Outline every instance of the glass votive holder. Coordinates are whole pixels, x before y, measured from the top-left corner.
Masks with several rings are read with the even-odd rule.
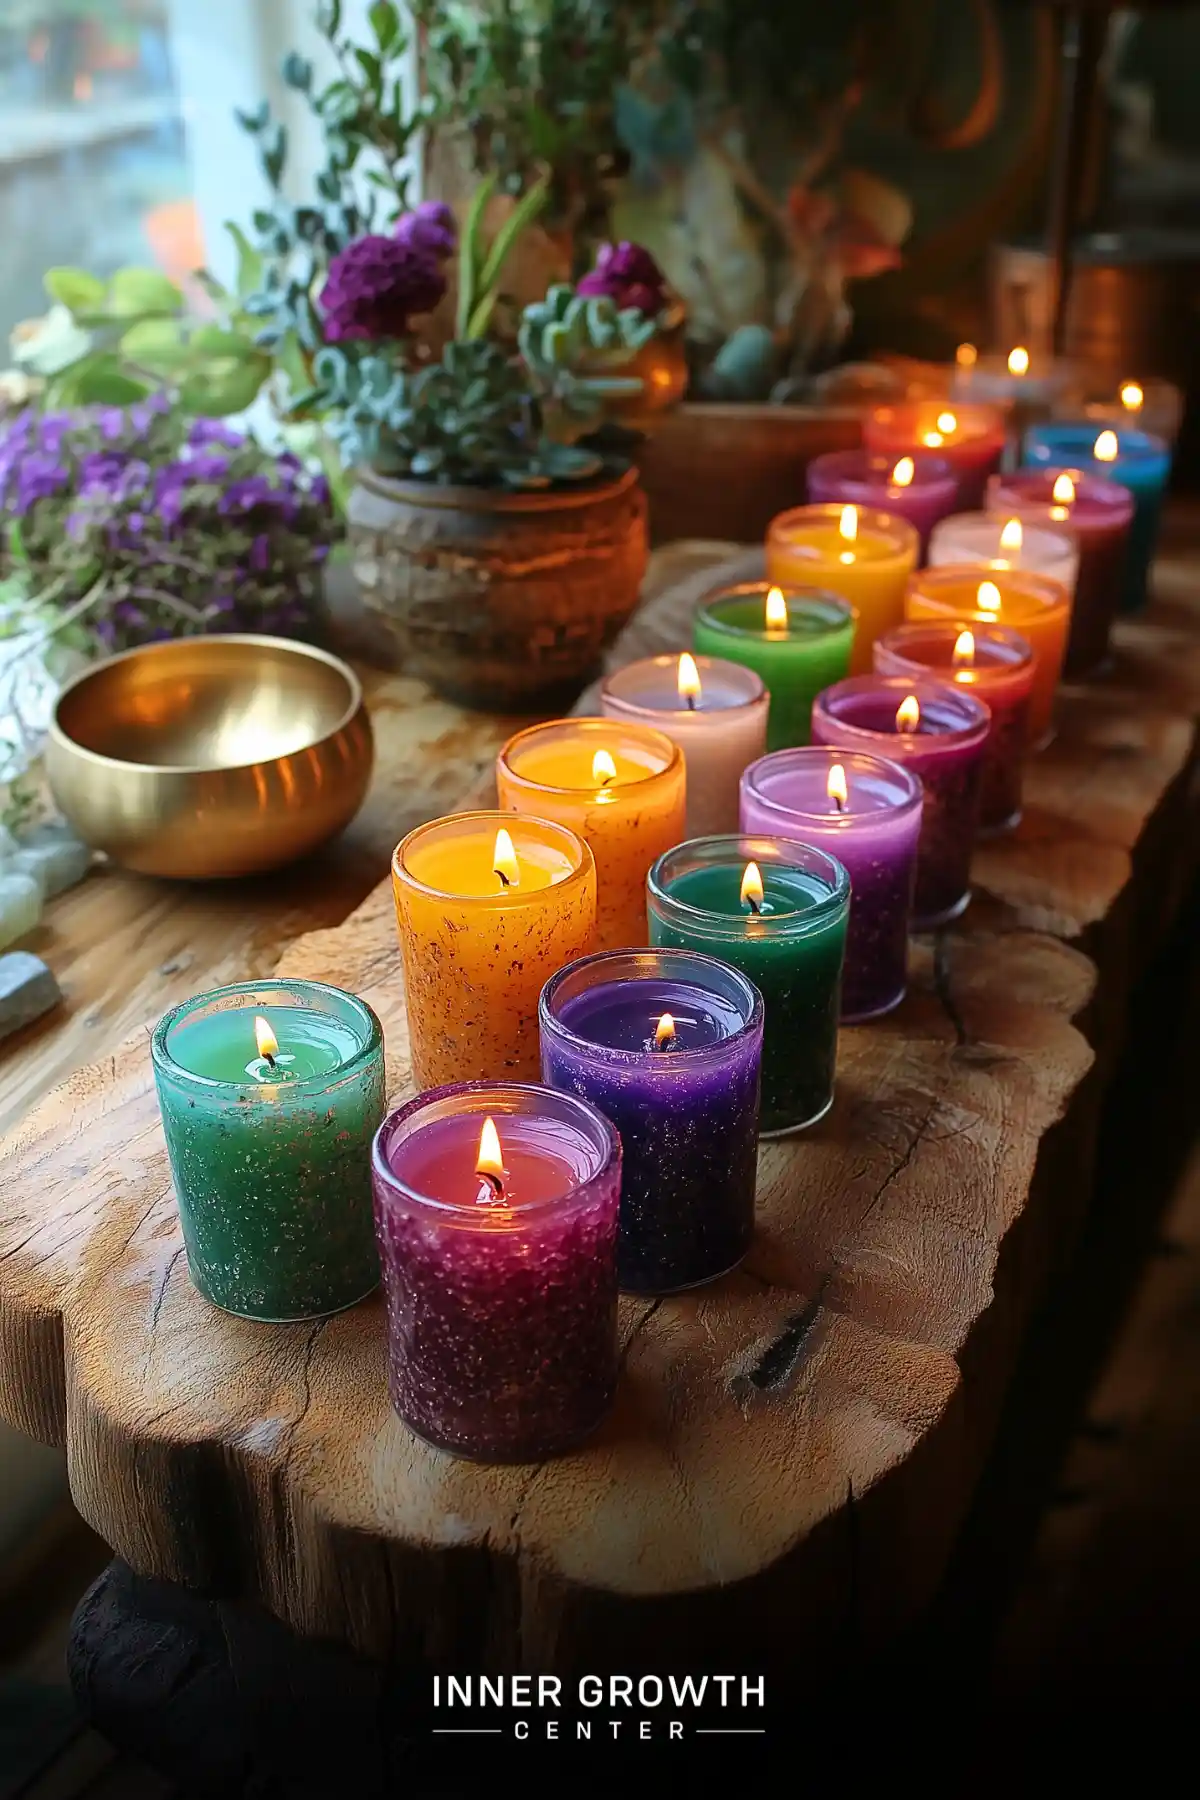
[[[857,614],[850,662],[851,672],[870,667],[873,639],[902,619],[904,589],[919,556],[920,538],[909,520],[876,508],[830,503],[796,507],[776,516],[769,524],[766,539],[766,580],[783,588],[810,585],[829,591],[850,603]]]
[[[686,769],[686,829],[689,836],[700,836],[736,828],[741,768],[765,751],[770,698],[760,674],[735,659],[687,654],[657,656],[633,662],[607,676],[602,686],[600,700],[603,716],[657,728],[682,750]]]
[[[882,456],[863,447],[826,453],[811,460],[805,475],[809,502],[840,502],[875,508],[906,519],[917,530],[920,542],[919,558],[924,558],[933,524],[959,507],[959,483],[951,464],[942,456],[927,451],[894,458]]]
[[[939,522],[931,534],[927,567],[934,568],[948,564],[973,565],[984,570],[1020,570],[1042,575],[1061,584],[1073,596],[1079,564],[1078,543],[1063,523],[1059,529],[1024,523],[1019,515],[1002,516],[988,512],[959,513]]]
[[[775,1136],[803,1129],[823,1118],[833,1100],[842,969],[850,898],[850,880],[843,866],[817,848],[778,838],[726,834],[684,843],[658,860],[647,879],[651,946],[703,952],[740,970],[760,990],[764,1005],[760,1136]]]
[[[906,991],[908,936],[923,798],[920,778],[898,763],[876,756],[813,745],[770,754],[746,770],[742,778],[741,827],[743,834],[777,836],[820,848],[846,868],[851,888],[842,988],[842,1023],[857,1023],[891,1012],[903,999]]]
[[[867,413],[863,423],[863,440],[867,450],[893,461],[921,450],[932,452],[949,462],[957,480],[961,507],[980,507],[988,475],[998,469],[1007,443],[1007,422],[1004,408],[934,398],[878,406]]]
[[[983,757],[979,827],[982,834],[1014,828],[1021,816],[1024,761],[1029,748],[1029,711],[1035,664],[1031,643],[1013,629],[966,620],[932,619],[906,623],[875,643],[875,667],[880,674],[912,681],[932,677],[969,689],[985,702],[992,719]]]
[[[1033,427],[1025,437],[1024,463],[1036,468],[1079,470],[1120,483],[1133,494],[1135,509],[1130,531],[1122,610],[1137,610],[1147,598],[1150,567],[1157,545],[1163,499],[1171,470],[1171,453],[1165,440],[1139,428],[1126,426],[1096,429],[1095,422],[1055,421]]]
[[[847,679],[819,696],[814,705],[813,732],[816,743],[882,756],[907,768],[920,779],[924,793],[911,926],[918,930],[932,929],[962,915],[970,900],[970,864],[978,828],[984,751],[991,724],[989,709],[978,696],[946,682],[875,675]]]
[[[1054,408],[1054,416],[1069,421],[1087,420],[1099,430],[1106,426],[1115,428],[1134,427],[1160,438],[1173,450],[1181,430],[1185,408],[1183,392],[1177,385],[1163,378],[1148,377],[1143,380],[1125,380],[1115,389],[1086,381],[1061,398]]]
[[[433,1089],[388,1115],[375,1138],[372,1166],[376,1222],[386,1304],[390,1395],[400,1418],[424,1440],[457,1456],[485,1462],[537,1461],[568,1449],[594,1431],[612,1403],[618,1373],[616,1241],[621,1169],[621,1145],[609,1121],[577,1098],[531,1085],[472,1082]]]
[[[756,988],[737,970],[706,955],[674,950],[621,950],[582,959],[553,976],[543,992],[541,1007],[542,1075],[548,1086],[574,1093],[602,1111],[619,1132],[624,1156],[617,1260],[620,1287],[633,1293],[668,1293],[710,1282],[734,1267],[747,1252],[753,1235],[764,1005]]]
[[[696,651],[727,659],[757,672],[769,692],[766,749],[808,742],[812,701],[819,689],[845,674],[849,668],[857,615],[850,603],[820,589],[773,586],[765,581],[733,585],[705,597],[693,617],[693,643]]]
[[[374,1012],[357,997],[318,982],[277,980],[221,988],[188,1000],[163,1016],[152,1037],[153,1068],[191,1279],[201,1294],[224,1311],[250,1319],[279,1322],[317,1318],[348,1308],[375,1288],[380,1275],[371,1219],[370,1145],[386,1106],[382,1029]]]

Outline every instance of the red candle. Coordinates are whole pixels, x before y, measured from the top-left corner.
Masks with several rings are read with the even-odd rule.
[[[1029,741],[1029,708],[1034,676],[1035,655],[1028,640],[1010,628],[965,620],[928,620],[905,623],[875,642],[874,663],[879,673],[913,680],[931,675],[970,689],[988,705],[992,725],[984,752],[979,829],[992,832],[1016,826],[1021,814],[1023,764]]]
[[[969,510],[981,506],[987,477],[998,468],[1006,443],[1006,418],[1001,408],[947,400],[934,399],[879,406],[867,414],[862,431],[866,450],[893,461],[922,451],[934,453],[949,463],[957,479],[961,506]]]
[[[1133,495],[1121,484],[1076,470],[1024,468],[1007,475],[994,475],[988,483],[986,507],[995,517],[1016,517],[1071,534],[1078,546],[1079,560],[1064,671],[1066,677],[1083,677],[1107,661],[1111,628],[1125,582],[1129,535],[1135,507]]]

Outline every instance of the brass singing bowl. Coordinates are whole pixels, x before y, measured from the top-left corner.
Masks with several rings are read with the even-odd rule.
[[[124,866],[142,873],[184,879],[229,878],[276,868],[313,850],[351,821],[365,797],[373,760],[372,734],[359,680],[348,666],[318,648],[267,637],[234,634],[186,639],[139,648],[90,667],[63,690],[54,712],[46,755],[48,777],[57,805],[80,837]]]

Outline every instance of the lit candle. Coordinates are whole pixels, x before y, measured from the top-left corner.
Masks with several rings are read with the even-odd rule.
[[[559,972],[546,986],[541,1001],[542,1074],[548,1086],[573,1092],[601,1110],[620,1133],[623,1155],[618,1261],[619,1284],[627,1291],[656,1293],[680,1290],[714,1279],[736,1265],[749,1248],[753,1230],[764,1004],[756,988],[736,970],[707,956],[672,950],[621,950],[584,959]]]
[[[771,753],[743,773],[741,803],[741,832],[796,840],[824,851],[846,868],[851,884],[851,903],[846,942],[842,995],[842,1022],[860,1021],[889,1012],[902,1001],[906,989],[907,943],[922,806],[920,779],[898,763],[875,756],[814,746]]]
[[[766,747],[771,749],[808,741],[812,700],[819,689],[848,672],[857,616],[849,602],[815,589],[782,588],[764,583],[745,583],[715,592],[703,601],[693,617],[693,641],[697,652],[709,652],[757,671],[770,695]]]
[[[979,567],[986,570],[1023,570],[1043,575],[1060,584],[1073,596],[1079,563],[1079,548],[1065,524],[1050,526],[1027,524],[1015,513],[968,512],[952,516],[935,526],[930,542],[928,566],[934,567],[949,563]]]
[[[221,988],[189,1000],[163,1017],[152,1036],[152,1062],[191,1279],[201,1294],[227,1312],[258,1320],[285,1321],[325,1316],[355,1303],[376,1286],[379,1278],[370,1207],[370,1143],[385,1109],[382,1031],[374,1012],[354,996],[317,982],[281,981]]]
[[[575,1445],[595,1428],[610,1407],[618,1375],[616,1244],[621,1152],[614,1128],[595,1109],[568,1095],[516,1084],[466,1083],[437,1088],[389,1115],[375,1139],[373,1169],[376,1222],[386,1301],[390,1394],[399,1416],[426,1441],[458,1455],[486,1462],[538,1461]]]
[[[1003,352],[976,356],[968,366],[956,366],[952,387],[954,396],[965,401],[1002,406],[1008,409],[1015,429],[1019,432],[1036,417],[1044,417],[1077,377],[1077,366],[1068,359],[1033,354],[1026,345],[1018,344]]]
[[[630,664],[606,678],[601,691],[601,710],[606,717],[656,727],[682,749],[686,766],[687,834],[704,836],[736,828],[739,782],[742,768],[766,749],[769,697],[761,675],[737,661],[685,652],[680,655],[661,655]]]
[[[1034,677],[1034,655],[1028,640],[1009,628],[946,618],[906,623],[875,643],[875,664],[879,674],[902,677],[906,684],[931,676],[969,689],[985,701],[992,719],[983,758],[980,810],[980,831],[996,831],[1013,827],[1020,819],[1024,759],[1029,743],[1029,709]]]
[[[1133,494],[1135,510],[1130,530],[1123,607],[1129,611],[1141,606],[1146,599],[1150,565],[1157,546],[1162,500],[1171,469],[1170,451],[1163,440],[1137,428],[1104,429],[1097,433],[1093,424],[1061,422],[1035,427],[1027,436],[1024,462],[1037,468],[1079,470],[1118,482]]]
[[[924,790],[912,919],[915,929],[930,929],[960,916],[970,900],[969,870],[979,819],[983,758],[991,721],[986,703],[964,688],[938,681],[871,675],[846,680],[820,694],[814,704],[813,740],[841,751],[860,751],[899,763],[919,778]]]
[[[923,450],[933,452],[950,464],[958,483],[959,503],[966,508],[980,506],[987,477],[998,468],[1006,443],[1005,413],[999,408],[956,403],[950,408],[944,400],[923,400],[877,407],[868,412],[863,422],[863,441],[868,451],[894,463],[898,458]]]
[[[496,759],[499,805],[561,822],[577,832],[591,847],[597,870],[597,948],[645,944],[645,877],[656,857],[686,835],[686,783],[683,751],[661,731],[610,719],[573,719],[532,726],[508,741]]]
[[[403,962],[414,1082],[419,1089],[441,1086],[449,1079],[524,1079],[537,1076],[537,1005],[541,986],[556,967],[593,947],[596,922],[596,871],[590,850],[573,832],[557,823],[491,811],[456,815],[419,826],[398,844],[392,862],[393,888]]]
[[[835,504],[798,507],[775,517],[768,529],[766,552],[768,581],[782,586],[811,584],[828,590],[852,604],[857,613],[850,667],[870,667],[870,646],[876,636],[898,621],[902,613],[904,587],[918,557],[918,533],[907,520],[878,510]]]
[[[1015,517],[1073,537],[1079,554],[1064,672],[1067,677],[1086,676],[1107,661],[1111,625],[1123,590],[1130,527],[1134,511],[1133,495],[1118,483],[1076,471],[1028,468],[991,479],[986,506],[995,518]]]
[[[827,453],[814,459],[807,467],[807,491],[809,502],[847,502],[907,519],[917,530],[920,542],[919,559],[923,559],[930,531],[937,520],[953,511],[959,503],[958,480],[949,462],[939,455],[923,451],[891,459],[862,448]]]
[[[740,970],[761,992],[764,1004],[761,1133],[770,1136],[805,1128],[823,1117],[832,1103],[842,971],[850,893],[849,878],[840,864],[819,849],[778,838],[722,836],[678,846],[658,860],[647,879],[651,945],[704,952]]]
[[[1170,381],[1157,378],[1122,381],[1115,392],[1097,393],[1081,404],[1068,395],[1055,410],[1058,416],[1076,421],[1083,418],[1094,424],[1098,430],[1103,427],[1133,427],[1162,438],[1173,451],[1181,428],[1184,410],[1184,398],[1181,389]]]
[[[1070,596],[1060,583],[1030,572],[996,570],[983,577],[979,567],[967,565],[948,565],[919,571],[913,579],[906,600],[906,615],[911,621],[948,617],[968,624],[1007,625],[1027,639],[1033,649],[1035,664],[1029,715],[1029,747],[1042,749],[1052,738],[1054,699],[1064,657],[1070,611]]]

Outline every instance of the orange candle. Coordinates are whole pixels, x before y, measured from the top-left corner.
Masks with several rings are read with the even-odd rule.
[[[466,1080],[538,1081],[540,1070],[538,1004],[542,986],[557,969],[594,948],[596,913],[596,868],[589,847],[561,824],[491,811],[455,815],[420,826],[401,841],[392,858],[393,889],[405,977],[413,1076],[418,1090]]]
[[[967,624],[1000,624],[1015,630],[1028,641],[1034,653],[1035,663],[1029,715],[1030,740],[1034,748],[1044,747],[1053,734],[1053,704],[1065,652],[1071,609],[1069,592],[1060,581],[1025,571],[984,570],[974,565],[950,564],[919,571],[912,579],[906,600],[906,616],[912,620],[949,617]]]
[[[987,479],[999,466],[1006,442],[1006,414],[1000,407],[933,399],[880,406],[868,413],[863,426],[863,440],[868,450],[893,460],[923,448],[949,461],[958,481],[961,504],[965,508],[981,508]]]
[[[597,950],[643,946],[647,944],[646,875],[657,858],[685,838],[686,785],[683,751],[664,734],[653,728],[596,718],[555,721],[521,731],[502,748],[497,761],[497,787],[500,806],[557,821],[575,831],[592,849],[597,871]]]
[[[872,508],[836,503],[803,505],[777,516],[769,526],[766,544],[767,580],[779,586],[820,588],[850,603],[858,613],[849,670],[852,674],[870,671],[874,639],[901,622],[907,581],[916,564],[920,541],[917,531],[906,519]]]

